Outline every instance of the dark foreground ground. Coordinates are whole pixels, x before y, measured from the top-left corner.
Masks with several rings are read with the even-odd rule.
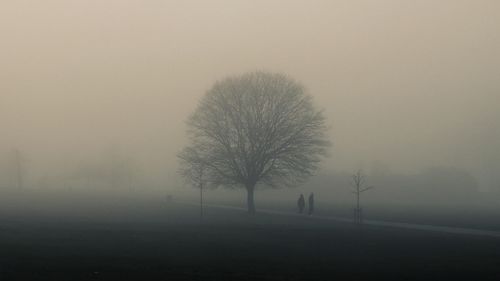
[[[374,227],[359,227],[346,223],[335,223],[299,218],[261,214],[253,218],[240,211],[207,209],[204,221],[200,223],[197,207],[186,205],[152,200],[128,204],[126,208],[116,204],[90,206],[95,209],[87,212],[74,211],[79,207],[65,206],[51,212],[40,207],[23,214],[7,213],[1,216],[0,231],[0,280],[500,280],[500,239]]]

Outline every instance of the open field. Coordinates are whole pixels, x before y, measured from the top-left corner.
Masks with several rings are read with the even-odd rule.
[[[197,207],[153,199],[108,202],[96,200],[91,208],[81,209],[83,202],[65,205],[38,206],[22,214],[4,213],[0,225],[0,280],[232,280],[496,280],[500,272],[500,239],[368,226],[359,227],[349,223],[326,222],[304,218],[259,214],[255,217],[247,217],[246,212],[207,208],[204,220],[200,222]]]

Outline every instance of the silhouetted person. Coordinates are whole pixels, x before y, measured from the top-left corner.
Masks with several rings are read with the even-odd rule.
[[[305,207],[305,199],[302,193],[299,197],[298,201],[297,202],[298,207],[299,211],[299,213],[303,213],[303,211]]]
[[[312,215],[312,214],[314,210],[314,193],[311,193],[309,196],[308,200],[309,202],[309,210],[308,214],[311,215]]]

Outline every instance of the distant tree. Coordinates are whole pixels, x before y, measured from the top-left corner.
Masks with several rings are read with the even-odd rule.
[[[13,149],[11,152],[10,159],[10,170],[12,174],[12,181],[14,186],[18,189],[22,189],[24,185],[25,165],[24,167],[25,159],[22,152],[21,151],[17,149]]]
[[[128,189],[132,190],[134,188],[134,184],[138,170],[138,166],[135,160],[123,150],[119,147],[115,146],[111,146],[110,148],[103,153],[103,164],[102,162],[104,172],[106,175],[108,183],[111,188],[115,190],[124,189]]]
[[[207,166],[204,161],[200,161],[201,157],[197,153],[196,151],[190,148],[187,148],[179,154],[179,158],[183,160],[180,167],[179,172],[184,179],[189,183],[200,189],[200,218],[204,217],[203,216],[203,189],[206,188],[209,183],[208,181]]]
[[[361,170],[357,170],[356,173],[352,175],[352,181],[353,193],[355,194],[356,198],[356,207],[354,211],[354,215],[356,223],[361,223],[362,221],[362,210],[360,206],[360,194],[374,187],[372,186],[365,187],[365,176]]]
[[[230,77],[216,83],[206,94],[188,121],[190,143],[179,156],[182,161],[190,163],[203,163],[206,168],[205,173],[210,183],[216,186],[241,187],[246,189],[248,210],[250,214],[255,214],[254,193],[255,189],[258,184],[276,187],[284,185],[291,186],[302,182],[312,175],[316,169],[329,144],[325,134],[326,130],[325,119],[321,111],[315,109],[310,96],[305,94],[304,87],[286,75],[263,72],[254,72],[238,76]]]

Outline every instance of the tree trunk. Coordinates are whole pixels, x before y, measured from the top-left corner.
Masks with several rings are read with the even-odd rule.
[[[356,193],[357,203],[356,205],[358,210],[359,210],[360,206],[360,199],[359,201],[360,197],[359,191]]]
[[[256,211],[255,209],[254,198],[254,193],[255,185],[248,185],[246,186],[247,192],[247,202],[248,212],[250,215],[254,215]]]

